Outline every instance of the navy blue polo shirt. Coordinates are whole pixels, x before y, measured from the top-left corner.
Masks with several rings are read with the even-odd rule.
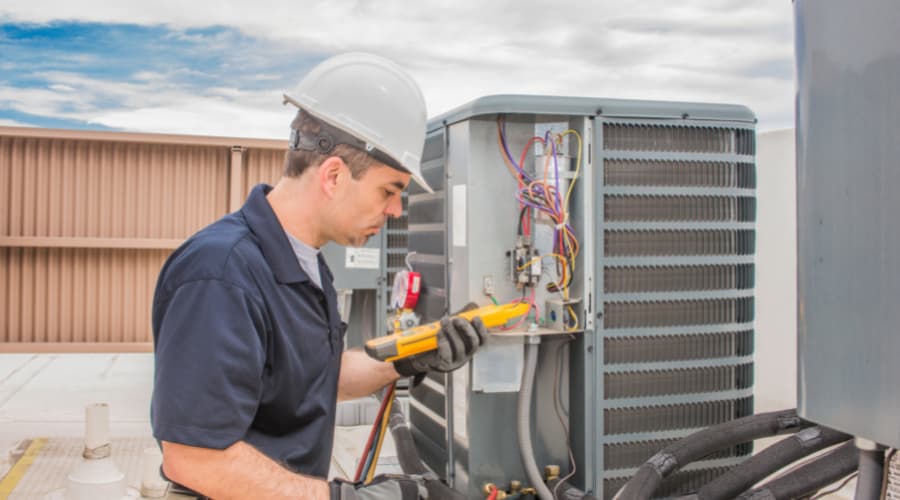
[[[333,441],[338,381],[345,328],[339,317],[333,277],[320,253],[319,263],[323,289],[318,288],[303,271],[285,233],[266,198],[271,186],[257,185],[242,208],[195,234],[171,255],[161,271],[153,301],[152,320],[155,345],[155,380],[151,408],[152,431],[157,439],[199,447],[222,449],[243,440],[295,472],[326,478],[328,472]]]

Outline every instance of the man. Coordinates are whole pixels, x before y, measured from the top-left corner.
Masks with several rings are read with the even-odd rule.
[[[285,100],[299,107],[292,130],[284,175],[274,188],[256,185],[243,208],[200,231],[174,252],[162,269],[152,305],[156,368],[151,414],[154,436],[162,443],[164,474],[175,482],[211,498],[287,499],[376,498],[375,491],[406,499],[411,485],[391,478],[371,488],[327,482],[337,400],[365,396],[399,378],[433,370],[450,371],[464,364],[487,336],[481,321],[444,320],[439,339],[440,349],[391,364],[369,359],[363,352],[342,350],[345,325],[339,320],[331,274],[318,249],[329,241],[352,246],[362,245],[391,217],[401,216],[401,193],[413,178],[425,191],[432,191],[422,177],[419,162],[424,143],[426,115],[424,100],[416,83],[394,63],[376,56],[357,53],[334,57],[314,68]]]

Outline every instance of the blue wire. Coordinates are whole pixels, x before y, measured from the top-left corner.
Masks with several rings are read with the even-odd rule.
[[[372,445],[367,455],[365,463],[362,472],[360,476],[361,481],[365,482],[374,459],[376,444],[377,443],[381,433],[381,427],[379,426],[374,437]]]

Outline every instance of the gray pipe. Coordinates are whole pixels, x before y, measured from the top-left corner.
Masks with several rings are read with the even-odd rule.
[[[880,446],[870,441],[858,438],[856,440],[856,446],[859,450],[859,463],[858,461],[859,473],[854,498],[857,500],[876,500],[881,498],[884,469],[884,449]]]
[[[536,489],[538,497],[542,500],[553,500],[552,493],[546,485],[535,461],[531,438],[531,424],[530,419],[533,385],[536,372],[539,343],[539,337],[526,337],[524,367],[521,386],[518,399],[517,409],[518,413],[517,420],[517,437],[520,454],[529,482]]]

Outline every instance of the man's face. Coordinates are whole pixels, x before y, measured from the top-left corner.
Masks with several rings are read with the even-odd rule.
[[[389,217],[400,217],[402,213],[402,203],[401,194],[410,181],[410,174],[379,164],[367,169],[358,180],[349,175],[345,176],[345,180],[335,193],[335,213],[334,242],[346,246],[363,246],[370,237],[378,233]]]

